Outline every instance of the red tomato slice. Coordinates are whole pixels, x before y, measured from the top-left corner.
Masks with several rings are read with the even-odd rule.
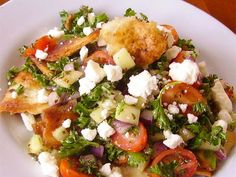
[[[114,144],[120,148],[126,151],[133,152],[138,152],[142,150],[146,147],[147,143],[147,131],[143,124],[140,122],[138,127],[139,131],[138,133],[134,135],[135,134],[130,134],[129,136],[125,136],[125,134],[122,134],[117,132],[111,137],[113,144]]]
[[[191,60],[194,61],[195,61],[195,58],[190,55],[189,52],[190,51],[184,51],[182,50],[177,56],[174,60],[173,58],[173,62],[182,63],[186,58]]]
[[[92,176],[79,172],[76,171],[76,169],[77,165],[73,163],[73,159],[71,162],[69,159],[62,159],[60,162],[60,173],[62,177],[92,177]]]
[[[174,44],[176,44],[179,38],[179,36],[176,30],[173,26],[165,24],[162,24],[164,25],[160,25],[171,31],[171,33],[174,39]]]
[[[170,104],[174,102],[174,101],[178,103],[187,104],[191,106],[198,102],[206,102],[204,98],[200,92],[200,91],[195,88],[192,86],[188,84],[184,83],[179,83],[181,84],[177,84],[172,87],[171,87],[162,94],[162,103],[165,103]]]
[[[96,51],[88,57],[84,59],[83,64],[84,65],[86,65],[89,60],[92,60],[100,64],[110,64],[114,65],[115,64],[113,59],[107,52],[102,50],[97,50],[99,51]]]
[[[176,175],[174,176],[185,177],[192,177],[196,171],[197,169],[198,163],[196,158],[194,154],[190,151],[185,149],[179,148],[175,149],[172,149],[164,151],[163,151],[158,155],[156,157],[153,161],[151,165],[151,167],[161,162],[165,164],[169,164],[171,162],[175,160],[176,161],[178,165],[175,170]],[[150,176],[153,177],[160,177],[160,176],[156,174],[150,173]]]

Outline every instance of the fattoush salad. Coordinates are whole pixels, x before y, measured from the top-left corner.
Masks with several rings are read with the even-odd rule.
[[[29,45],[20,48],[20,54],[25,62],[21,67],[11,67],[7,73],[8,87],[4,97],[0,103],[0,111],[20,115],[27,130],[32,132],[32,136],[27,145],[28,153],[38,161],[44,175],[52,177],[188,177],[196,175],[211,177],[227,158],[236,141],[236,135],[234,131],[236,124],[236,115],[233,111],[233,104],[235,97],[234,87],[214,74],[208,74],[205,61],[198,61],[199,53],[190,39],[182,39],[173,26],[161,24],[151,21],[144,13],[137,13],[131,8],[127,9],[122,16],[111,19],[104,13],[95,13],[91,7],[83,6],[76,12],[72,13],[64,11],[60,12],[61,26],[53,28]]]

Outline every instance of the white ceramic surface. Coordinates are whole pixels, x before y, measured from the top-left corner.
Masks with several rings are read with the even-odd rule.
[[[219,74],[219,76],[236,85],[235,71],[236,65],[236,35],[219,22],[205,13],[190,5],[182,1],[174,0],[121,0],[117,1],[101,0],[17,0],[9,0],[11,1],[0,7],[0,77],[0,86],[2,90],[0,93],[0,98],[2,98],[7,85],[5,77],[6,71],[13,65],[19,65],[24,62],[19,58],[17,50],[24,44],[28,44],[38,37],[45,33],[53,27],[59,25],[60,19],[58,13],[63,9],[72,11],[77,9],[84,4],[91,6],[97,11],[104,11],[113,16],[122,15],[126,9],[130,7],[134,9],[138,12],[144,12],[150,19],[160,23],[171,24],[175,26],[180,36],[184,38],[191,38],[196,46],[200,49],[202,59],[205,59],[211,71]],[[0,177],[41,177],[43,176],[38,165],[27,154],[25,150],[25,143],[27,142],[29,135],[22,126],[21,120],[6,114],[0,114]],[[232,177],[235,171],[236,156],[235,150],[219,172],[214,176],[221,177]]]

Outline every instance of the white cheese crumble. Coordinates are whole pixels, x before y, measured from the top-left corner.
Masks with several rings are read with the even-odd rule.
[[[46,59],[48,55],[48,53],[41,50],[37,49],[35,55],[36,58],[42,60]]]
[[[120,168],[116,167],[113,167],[112,172],[108,177],[123,177],[123,174],[122,176]]]
[[[98,133],[100,136],[101,137],[105,140],[115,133],[115,130],[105,121],[104,121],[98,125],[97,129]]]
[[[190,60],[185,60],[181,63],[178,63],[174,62],[169,65],[170,71],[169,70],[169,75],[172,79],[172,80],[184,82],[190,84],[192,84],[196,82],[200,73],[199,70],[198,65],[194,62]]]
[[[179,47],[177,46],[173,46],[167,50],[164,55],[165,56],[167,57],[167,61],[168,59],[169,61],[177,57],[177,56],[181,51],[182,49]]]
[[[89,141],[93,141],[97,134],[97,130],[96,129],[92,129],[86,128],[82,130],[81,129],[81,133],[84,138]]]
[[[100,65],[92,60],[89,60],[87,64],[87,66],[84,71],[85,73],[85,77],[89,79],[89,80],[94,82],[96,83],[100,83],[98,82],[102,81],[106,74],[105,73],[103,69],[103,68],[100,67]]]
[[[198,118],[198,117],[190,113],[188,113],[187,116],[189,124],[191,124],[197,122]]]
[[[123,75],[122,74],[122,68],[120,66],[116,65],[104,65],[104,67],[103,67],[107,77],[107,80],[112,82],[119,81],[121,78],[122,80]]]
[[[48,31],[47,35],[49,35],[53,37],[54,38],[59,38],[64,35],[64,31],[62,30],[60,30],[56,27],[54,27],[54,28]]]
[[[80,86],[79,87],[79,91],[80,95],[87,94],[89,94],[94,87],[96,86],[95,82],[89,80],[88,78],[84,77],[85,78],[81,78],[79,81]]]
[[[14,92],[11,92],[11,97],[14,99],[16,99],[18,95],[16,91],[12,91]]]
[[[93,23],[95,20],[95,13],[91,12],[93,13],[89,13],[88,16],[88,20],[90,24],[94,24]]]
[[[81,16],[77,21],[77,25],[80,26],[85,22],[85,20],[84,16]]]
[[[174,104],[170,104],[169,103],[168,108],[169,113],[174,114],[178,114],[179,112],[179,108],[173,103]]]
[[[228,111],[225,109],[224,109],[220,110],[220,112],[218,114],[218,118],[227,122],[227,123],[231,123],[232,122],[232,118]]]
[[[85,46],[83,46],[80,50],[79,54],[80,56],[81,61],[83,61],[85,57],[86,58],[88,55],[88,48]]]
[[[102,175],[107,176],[109,176],[112,172],[111,167],[111,163],[107,163],[103,165],[99,170],[100,171]]]
[[[71,121],[72,123],[71,119],[66,119],[64,122],[63,120],[62,127],[67,128],[69,128],[71,125]]]
[[[83,29],[83,33],[87,36],[91,34],[93,31],[94,30],[90,27],[84,27]]]
[[[101,26],[105,23],[104,22],[100,22],[96,24],[96,28],[100,28],[99,29],[103,27]]]
[[[186,104],[179,104],[179,107],[183,113],[186,112],[188,105]]]
[[[228,131],[227,130],[228,124],[226,121],[222,120],[218,120],[214,122],[213,126],[218,126],[222,127],[224,132]]]
[[[166,139],[166,140],[163,141],[163,145],[164,144],[171,149],[174,149],[183,143],[185,142],[183,141],[182,137],[177,134],[173,134],[170,130],[165,131],[163,132]]]
[[[169,119],[169,120],[173,120],[173,115],[168,113],[166,114]]]
[[[32,125],[37,122],[35,120],[35,119],[33,115],[28,113],[21,113],[21,117],[23,122],[25,126],[28,131],[33,131],[33,129]]]
[[[48,95],[46,89],[42,88],[44,89],[40,89],[37,94],[37,99],[38,103],[48,103]]]
[[[144,98],[145,99],[150,95],[151,95],[153,91],[158,89],[157,82],[157,80],[155,76],[151,76],[151,74],[146,70],[142,71],[144,72],[138,73],[140,74],[134,76],[134,75],[130,77],[130,82],[128,84],[128,92],[133,96],[138,97],[140,96]]]
[[[51,154],[48,152],[41,152],[38,157],[38,160],[40,164],[43,174],[50,177],[59,177],[59,169],[57,165],[57,161],[55,157]]]
[[[124,102],[129,105],[133,105],[137,103],[138,102],[138,98],[132,97],[134,96],[126,95],[124,97]]]

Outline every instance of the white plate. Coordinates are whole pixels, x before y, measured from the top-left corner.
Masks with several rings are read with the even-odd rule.
[[[134,9],[138,12],[144,12],[150,19],[160,23],[171,24],[176,28],[180,36],[184,38],[191,38],[196,46],[200,49],[202,59],[205,59],[211,71],[218,73],[220,77],[224,78],[236,86],[235,68],[236,64],[236,35],[219,22],[205,13],[190,5],[182,1],[173,0],[169,1],[165,0],[161,1],[157,0],[135,0],[131,1],[123,0],[118,1],[100,0],[93,1],[73,0],[49,0],[12,0],[0,8],[0,76],[1,74],[0,83],[1,88],[0,97],[2,98],[6,87],[5,72],[13,65],[18,65],[24,62],[18,56],[17,49],[23,45],[28,44],[38,37],[45,33],[53,27],[59,25],[60,21],[58,13],[62,10],[77,10],[81,5],[85,4],[91,6],[97,11],[104,11],[113,16],[122,15],[126,9],[130,7]],[[27,154],[25,150],[25,144],[29,135],[24,129],[20,120],[13,118],[7,114],[0,114],[0,138],[1,142],[0,159],[0,177],[14,177],[18,176],[27,177],[38,177],[43,176],[38,165]],[[235,171],[236,156],[235,156],[235,150],[216,176],[223,176],[227,177],[232,175]]]

